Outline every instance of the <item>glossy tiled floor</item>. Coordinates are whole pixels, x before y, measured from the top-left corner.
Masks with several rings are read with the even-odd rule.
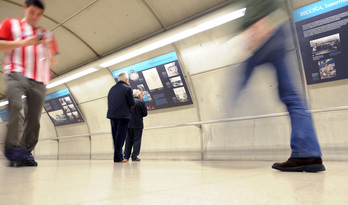
[[[348,162],[325,162],[327,171],[319,173],[286,173],[277,171],[270,168],[272,162],[200,161],[152,161],[130,162],[123,164],[113,164],[112,161],[98,160],[87,161],[38,160],[39,166],[35,168],[11,168],[6,166],[4,159],[0,165],[0,205],[33,204],[138,204],[268,204],[348,204]]]

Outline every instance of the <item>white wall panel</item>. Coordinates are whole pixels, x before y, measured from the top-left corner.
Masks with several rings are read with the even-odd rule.
[[[64,139],[59,139],[59,158],[62,159],[75,159],[73,158],[82,159],[89,159],[90,157],[90,138],[91,137],[88,136],[84,137],[80,137]],[[58,137],[67,136],[77,135],[82,134],[88,134],[89,132],[88,128],[86,123],[80,123],[82,124],[77,124],[62,126],[57,127],[57,129]]]
[[[54,31],[60,52],[58,56],[58,64],[54,66],[53,67],[53,71],[57,73],[61,73],[67,70],[65,69],[80,65],[81,63],[85,63],[87,61],[95,58],[96,60],[96,55],[82,42],[75,36],[73,35],[65,29],[61,28],[58,28]]]
[[[40,140],[35,148],[34,153],[34,157],[37,159],[58,159],[58,155],[59,149],[58,141],[48,140]]]
[[[46,112],[42,113],[40,121],[40,126],[39,139],[46,139],[57,138],[57,135],[55,127],[52,122],[50,118]]]
[[[75,137],[77,138],[61,139],[59,141],[59,159],[90,159],[90,141],[89,137]]]
[[[160,25],[152,14],[143,3],[141,0],[124,1],[122,0],[102,0],[104,1],[99,1],[66,23],[65,25],[83,39],[89,43],[99,54],[103,54],[127,43],[130,43],[135,40],[155,32],[161,29]]]
[[[6,136],[7,132],[7,127],[5,123],[0,123],[0,134],[1,132],[0,139],[0,143],[4,143],[5,141]]]
[[[175,43],[180,51],[182,58],[190,73],[190,74],[194,74],[229,65],[234,63],[238,63],[242,61],[242,59],[238,59],[236,56],[240,54],[243,44],[236,39],[232,39],[233,36],[235,36],[238,29],[239,21],[232,21],[234,22],[227,23],[218,27],[196,35]]]
[[[142,145],[141,152],[138,158],[151,159],[176,159],[197,160],[201,160],[201,145],[200,128],[193,126],[187,127],[181,127],[161,129],[148,130],[144,130],[142,138]]]
[[[312,109],[317,109],[329,107],[347,106],[348,104],[348,95],[344,94],[347,92],[348,86],[348,79],[344,79],[344,80],[335,81],[317,84],[312,85],[308,86],[309,97]]]
[[[110,134],[96,135],[91,135],[91,159],[108,159],[111,161],[113,161],[114,150],[113,145],[113,141],[112,136],[110,131]]]
[[[189,105],[185,106],[181,106],[173,108],[164,109],[158,110],[153,110],[148,112],[148,116],[144,118],[144,126],[147,127],[161,126],[168,125],[176,124],[193,122],[197,122],[198,120],[197,113],[195,108],[194,105]]]
[[[106,118],[107,114],[108,105],[107,104],[107,98],[104,98],[97,100],[86,103],[80,104],[80,109],[83,110],[85,119],[89,125],[89,129],[90,133],[110,132],[111,133],[110,121]]]
[[[328,112],[314,113],[314,119],[317,130],[319,141],[321,145],[324,158],[330,160],[348,160],[348,136],[347,138],[348,129],[347,125],[348,121],[348,110],[342,110],[340,111],[332,111]]]
[[[74,97],[76,102],[79,104],[84,102],[93,100],[101,98],[106,98],[111,87],[115,85],[116,83],[110,72],[106,69],[101,69],[101,70],[67,83],[68,88],[69,87],[70,91]]]

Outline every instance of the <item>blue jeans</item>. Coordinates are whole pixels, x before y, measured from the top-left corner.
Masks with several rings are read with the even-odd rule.
[[[129,119],[110,119],[111,124],[113,141],[114,145],[114,162],[119,162],[123,160],[124,159],[122,150],[127,133],[128,127]]]
[[[127,158],[128,160],[131,156],[132,160],[138,159],[137,158],[140,152],[141,145],[141,141],[143,129],[141,128],[130,128],[129,127],[128,132],[126,139],[125,152],[124,152],[126,160]],[[131,153],[133,147],[133,151],[131,155]]]
[[[246,61],[245,73],[242,87],[246,84],[254,68],[262,64],[269,63],[273,65],[275,69],[279,86],[278,90],[281,101],[285,104],[290,115],[292,131],[291,134],[291,148],[292,150],[291,157],[296,158],[302,158],[321,157],[322,153],[320,148],[314,127],[311,114],[305,110],[305,107],[295,90],[290,78],[287,66],[286,67],[285,58],[286,52],[284,43],[285,37],[283,29],[279,29],[266,43],[255,52],[253,56]]]

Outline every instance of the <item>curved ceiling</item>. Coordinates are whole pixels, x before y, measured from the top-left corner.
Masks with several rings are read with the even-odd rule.
[[[129,46],[174,27],[223,7],[232,2],[228,0],[126,0],[45,0],[46,7],[45,14],[40,23],[40,25],[54,32],[58,43],[60,53],[59,58],[59,64],[52,68],[52,78],[56,77]],[[23,18],[22,7],[24,0],[0,0],[0,22],[6,18]],[[6,84],[1,68],[0,81],[0,100],[6,97]],[[4,52],[0,52],[0,62],[3,62]]]

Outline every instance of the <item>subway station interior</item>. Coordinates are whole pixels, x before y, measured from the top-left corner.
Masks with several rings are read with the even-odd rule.
[[[296,10],[307,7],[301,15],[311,15],[327,8],[315,5],[323,1],[329,7],[343,5],[340,9],[348,10],[348,2],[337,0],[279,0],[284,16],[282,27],[287,35],[282,41],[286,46],[286,64],[290,69],[290,77],[298,93],[312,115],[315,129],[320,144],[325,171],[313,173],[305,172],[283,172],[272,168],[273,163],[286,161],[291,155],[290,138],[292,130],[287,108],[279,98],[276,72],[271,64],[264,64],[255,68],[244,89],[239,89],[245,61],[253,54],[245,48],[242,25],[245,8],[244,0],[44,0],[45,12],[39,24],[54,33],[59,48],[58,63],[52,67],[52,82],[47,85],[46,98],[41,114],[39,140],[32,153],[38,163],[38,167],[11,167],[3,153],[7,131],[6,112],[8,108],[6,74],[0,67],[0,204],[196,204],[348,204],[348,95],[344,94],[348,88],[348,78],[338,59],[347,47],[346,23],[335,29],[338,34],[308,42],[308,48],[312,50],[310,55],[303,55],[306,48],[302,43],[304,31],[299,31],[299,22],[294,15]],[[124,163],[113,163],[114,150],[110,122],[107,116],[109,91],[116,83],[116,74],[130,69],[130,84],[144,92],[148,114],[145,118],[139,160]],[[23,0],[0,0],[0,22],[7,18],[23,18]],[[330,75],[308,73],[306,58],[311,61],[330,54],[331,61],[324,61],[328,64],[335,60],[335,73]],[[21,112],[19,129],[22,133],[25,125],[25,106]],[[55,109],[52,103],[59,104],[64,97],[63,109]],[[6,52],[0,52],[0,63],[4,62]],[[139,76],[144,78],[142,82],[132,84]],[[150,65],[143,69],[144,62]]]

